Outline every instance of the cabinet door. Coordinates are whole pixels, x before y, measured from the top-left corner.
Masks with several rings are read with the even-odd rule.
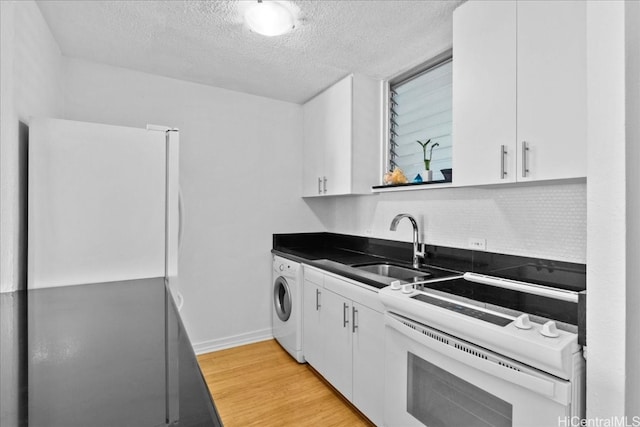
[[[305,360],[319,372],[324,374],[324,334],[321,320],[323,312],[323,288],[305,279],[303,293],[303,345]]]
[[[324,359],[325,371],[322,375],[347,399],[352,400],[352,342],[351,319],[351,304],[350,300],[325,289],[323,293],[323,321],[325,336],[325,346]]]
[[[377,425],[383,425],[384,389],[384,363],[384,323],[383,314],[357,303],[353,302],[352,308],[353,352],[353,404]]]
[[[455,54],[453,65],[453,180],[456,185],[488,184],[515,181],[516,171],[516,3],[511,1],[472,1],[459,6],[454,13],[453,39]],[[502,154],[502,145],[506,150],[506,154]]]
[[[326,115],[326,134],[324,158],[324,167],[323,178],[326,177],[326,195],[348,194],[351,192],[352,152],[352,101],[353,77],[349,76],[330,88],[322,94]]]
[[[517,124],[518,150],[522,150],[522,142],[526,142],[529,148],[527,153],[520,152],[518,156],[518,181],[580,177],[586,177],[586,3],[582,1],[545,2],[535,1],[519,1],[517,5],[518,49],[517,58],[518,78],[517,82],[518,112]],[[529,172],[525,173],[522,162],[524,158]]]
[[[326,127],[327,117],[326,106],[321,94],[303,105],[303,111],[304,129],[303,134],[304,138],[303,143],[303,196],[307,197],[323,195],[322,186],[322,178],[324,171],[324,147],[325,143],[327,126]]]

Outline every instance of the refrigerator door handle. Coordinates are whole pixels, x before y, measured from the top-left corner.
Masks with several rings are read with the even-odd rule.
[[[183,236],[184,220],[185,210],[181,187],[179,187],[178,194],[178,215],[179,219],[178,230],[178,257],[180,256],[183,240]]]

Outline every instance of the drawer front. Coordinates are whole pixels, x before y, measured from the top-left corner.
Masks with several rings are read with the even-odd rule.
[[[306,265],[304,265],[304,280],[315,284],[321,287],[324,287],[324,274],[322,271]]]
[[[384,307],[378,296],[378,293],[370,287],[355,281],[337,276],[327,272],[324,277],[324,287],[329,290],[357,302],[374,310],[380,313],[384,312]]]

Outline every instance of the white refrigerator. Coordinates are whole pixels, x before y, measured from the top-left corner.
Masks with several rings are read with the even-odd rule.
[[[31,289],[157,277],[166,277],[175,283],[177,276],[178,246],[181,230],[178,175],[179,136],[177,130],[159,126],[148,126],[144,129],[38,117],[31,122],[29,132],[27,288]],[[171,286],[175,298],[175,286]]]

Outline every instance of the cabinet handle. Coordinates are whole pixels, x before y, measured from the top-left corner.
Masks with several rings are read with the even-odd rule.
[[[319,289],[316,289],[316,311],[319,311],[320,307],[321,307],[320,302],[320,295],[321,293]]]
[[[500,179],[504,179],[507,175],[507,171],[505,169],[505,157],[507,154],[507,150],[505,145],[501,145],[500,155],[501,169]]]
[[[319,176],[318,178],[318,194],[322,194],[322,186],[321,188],[322,182],[322,180]]]
[[[324,193],[326,194],[327,192],[327,179],[325,175],[323,178]]]
[[[356,323],[356,316],[358,312],[358,310],[354,307],[352,307],[352,333],[356,333],[355,332],[358,327],[358,326]]]
[[[347,303],[343,303],[343,327],[347,327],[348,322],[349,324],[348,315],[348,305]]]
[[[527,142],[526,141],[522,141],[522,177],[526,177],[529,172],[528,165],[528,155],[529,147]]]

